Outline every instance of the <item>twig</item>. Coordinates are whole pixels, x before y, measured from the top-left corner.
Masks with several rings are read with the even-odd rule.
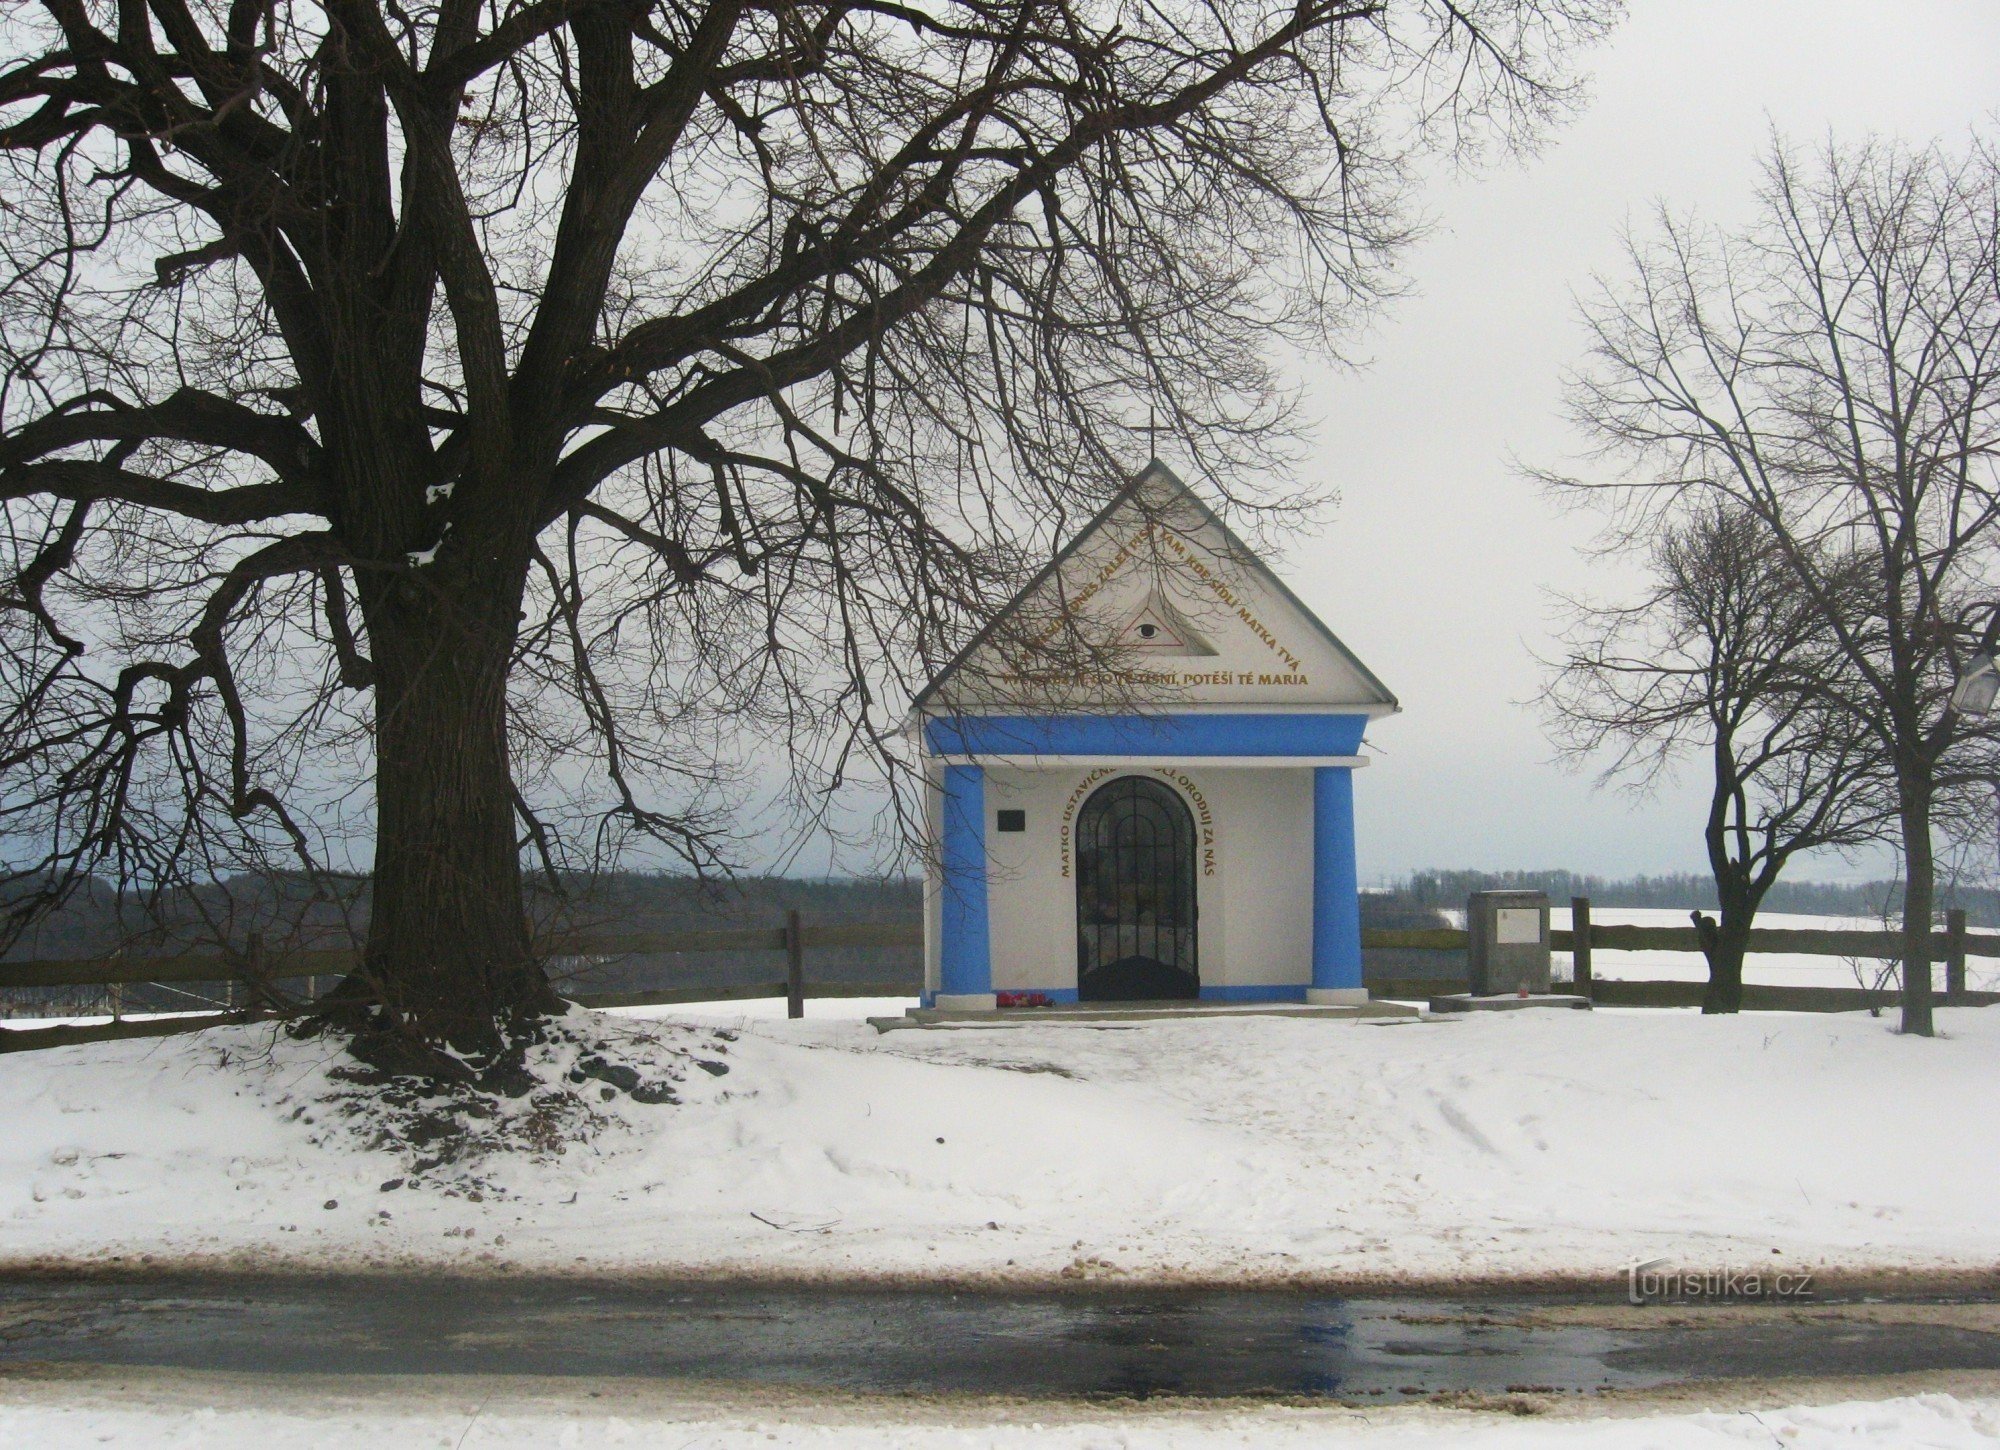
[[[838,1218],[820,1224],[807,1227],[797,1227],[777,1222],[753,1211],[749,1215],[759,1222],[780,1231],[802,1234],[825,1234],[842,1221]]]

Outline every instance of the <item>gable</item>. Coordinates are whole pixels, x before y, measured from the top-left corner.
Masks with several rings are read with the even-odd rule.
[[[1154,461],[941,672],[915,703],[921,709],[1108,709],[1186,705],[1341,708],[1381,715],[1398,709],[1394,696],[1170,470]]]

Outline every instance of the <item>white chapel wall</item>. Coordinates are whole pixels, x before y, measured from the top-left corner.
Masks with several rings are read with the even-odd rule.
[[[1219,796],[1228,814],[1227,861],[1223,907],[1231,946],[1226,975],[1217,984],[1238,985],[1303,984],[1311,979],[1313,794],[1310,769],[1233,769],[1202,772],[1195,772],[1226,785]]]
[[[1311,772],[1295,769],[1204,768],[1197,763],[1169,768],[1102,766],[1040,770],[988,769],[986,794],[989,873],[988,900],[995,991],[1063,989],[1076,987],[1076,884],[1069,833],[1089,794],[1117,775],[1145,773],[1166,782],[1186,800],[1196,824],[1196,883],[1200,915],[1199,964],[1203,986],[1304,984],[1311,976]],[[1027,828],[1019,833],[996,831],[995,820],[1000,809],[1023,809]]]

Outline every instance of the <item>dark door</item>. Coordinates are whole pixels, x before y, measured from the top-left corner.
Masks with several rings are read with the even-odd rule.
[[[1194,824],[1186,805],[1168,786],[1142,775],[1113,779],[1091,795],[1079,814],[1076,841],[1079,939],[1078,990],[1080,1000],[1129,1001],[1197,997],[1198,986]]]

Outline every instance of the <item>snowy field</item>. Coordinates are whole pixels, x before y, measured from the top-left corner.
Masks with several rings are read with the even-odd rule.
[[[1777,986],[1876,987],[1887,962],[1810,955],[1754,952],[1746,959],[1745,980],[1750,983]],[[1706,981],[1707,965],[1698,952],[1613,951],[1600,948],[1593,950],[1593,972],[1599,979]],[[1889,929],[1880,918],[1762,912],[1755,918],[1757,928],[1874,931]],[[1691,926],[1688,910],[1673,908],[1592,907],[1594,925]],[[1972,990],[2000,990],[2000,959],[1969,957],[1967,984]],[[1551,930],[1568,930],[1572,924],[1569,907],[1551,905]],[[1555,975],[1567,978],[1572,971],[1568,952],[1554,956]],[[1940,962],[1933,971],[1936,987],[1942,991],[1945,970]],[[1464,911],[1446,913],[1456,927],[1464,929]]]
[[[1663,1258],[1678,1266],[1981,1271],[2000,1261],[2000,1009],[1946,1009],[1937,1041],[1897,1037],[1891,1016],[1774,1014],[1712,1019],[1676,1011],[1520,1012],[1425,1024],[1258,1018],[876,1034],[859,1016],[901,1004],[816,1002],[808,1020],[786,1022],[777,1003],[569,1017],[575,1039],[537,1052],[540,1091],[499,1105],[478,1130],[534,1146],[440,1162],[420,1102],[385,1118],[341,1074],[344,1058],[263,1027],[0,1056],[0,1261],[198,1262],[246,1267],[403,1265],[834,1278],[1376,1283],[1617,1276],[1634,1260]],[[678,1101],[643,1102],[598,1086],[583,1069],[611,1060]]]
[[[1367,1411],[1281,1407],[1138,1407],[1117,1409],[997,1404],[972,1406],[829,1403],[734,1407],[701,1402],[676,1404],[643,1387],[609,1382],[593,1392],[409,1383],[375,1393],[289,1393],[274,1405],[268,1389],[193,1381],[149,1396],[95,1394],[77,1383],[14,1384],[0,1391],[0,1445],[56,1450],[112,1444],[201,1447],[205,1450],[319,1450],[323,1447],[421,1446],[453,1450],[535,1447],[666,1446],[718,1450],[802,1446],[841,1450],[1135,1450],[1353,1446],[1379,1450],[1724,1450],[1775,1445],[1794,1450],[1990,1449],[2000,1438],[2000,1399],[1939,1394],[1775,1408],[1760,1404],[1694,1413],[1624,1413],[1616,1418],[1576,1405],[1528,1416],[1416,1406]]]

